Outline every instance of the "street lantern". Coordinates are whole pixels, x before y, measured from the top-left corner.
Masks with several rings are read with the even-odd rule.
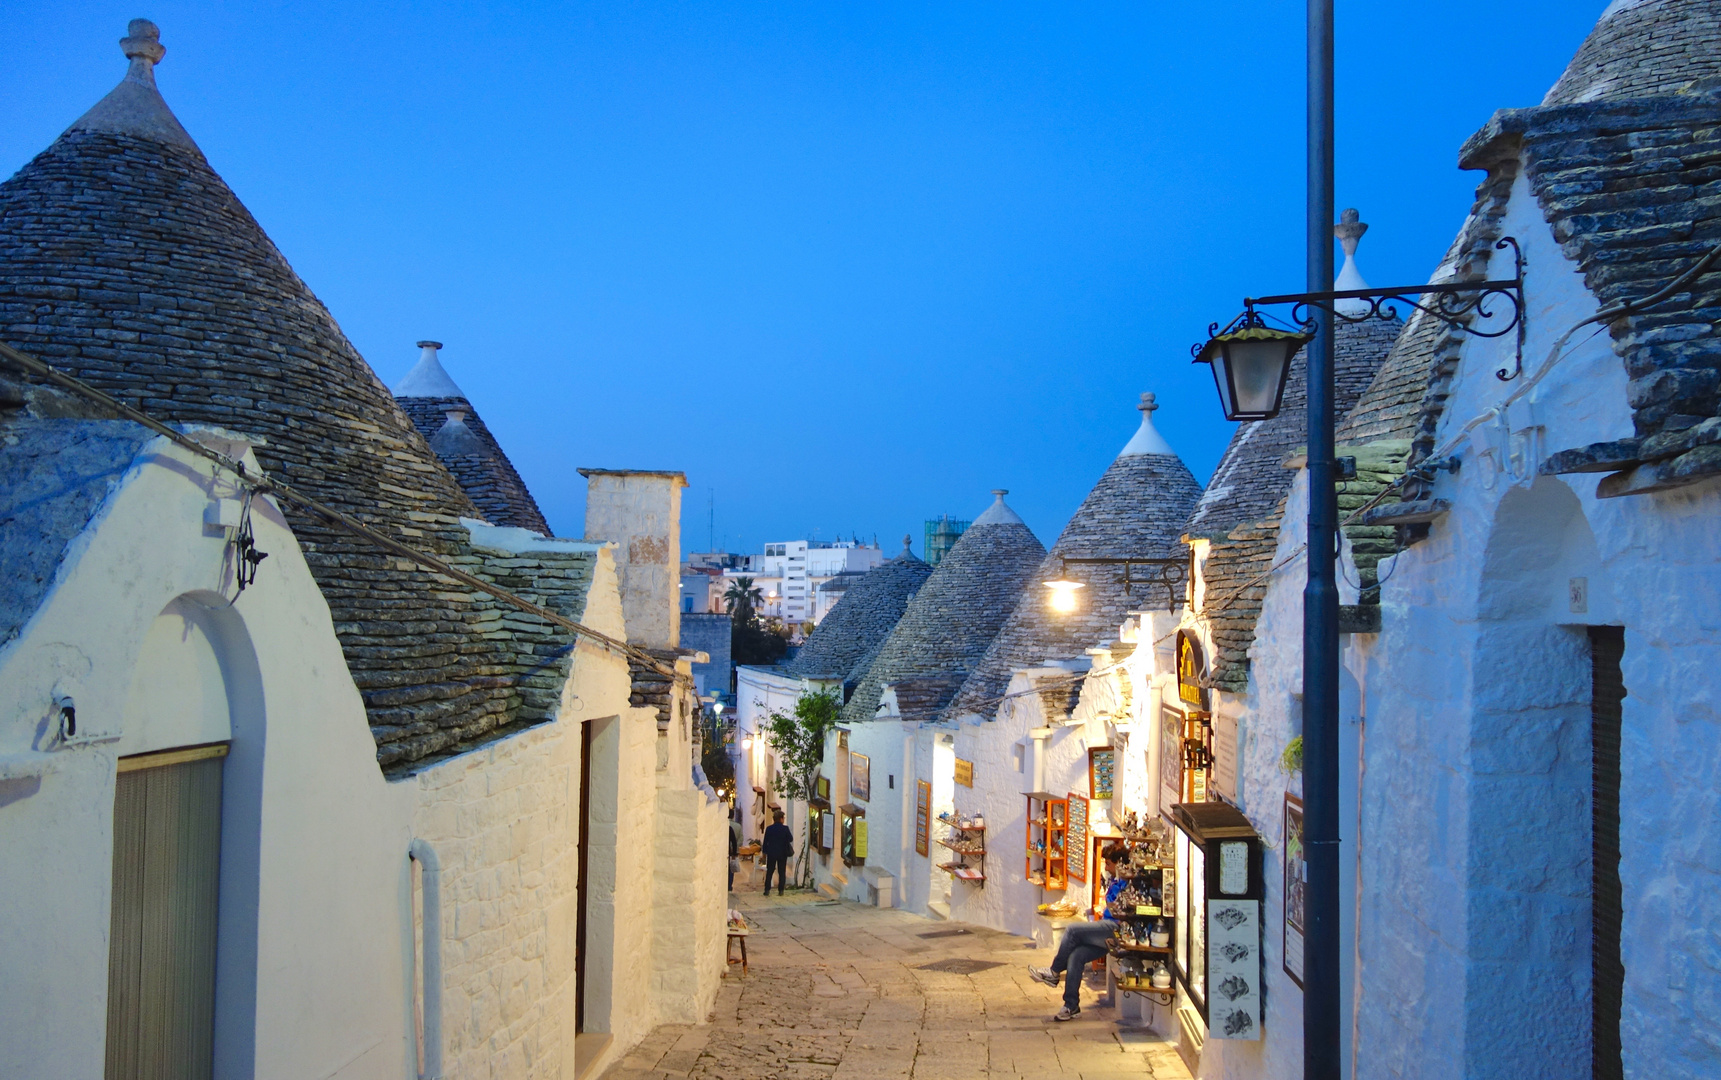
[[[1052,591],[1049,602],[1053,610],[1062,613],[1067,613],[1074,610],[1076,606],[1075,591],[1085,587],[1085,583],[1071,579],[1066,566],[1061,563],[1058,577],[1042,583]]]
[[[1235,421],[1268,420],[1278,414],[1293,357],[1300,348],[1312,339],[1312,334],[1268,328],[1259,315],[1250,309],[1224,332],[1216,334],[1197,352],[1196,362],[1210,364],[1226,418]]]

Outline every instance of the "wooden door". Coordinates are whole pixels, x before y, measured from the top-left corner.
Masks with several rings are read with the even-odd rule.
[[[227,748],[222,745],[121,758],[116,779],[110,960],[105,1077],[109,1080],[203,1080],[212,1076],[222,760]]]

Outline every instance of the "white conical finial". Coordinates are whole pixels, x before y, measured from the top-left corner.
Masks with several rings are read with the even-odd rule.
[[[995,497],[995,502],[983,513],[972,522],[970,528],[984,525],[1023,524],[1022,519],[1004,502],[1004,496],[1008,494],[1008,489],[993,489],[992,493]]]
[[[1152,413],[1159,408],[1156,402],[1156,396],[1150,392],[1144,392],[1137,407],[1142,414],[1141,425],[1137,432],[1121,451],[1119,456],[1158,454],[1163,455],[1175,455],[1175,451],[1157,431],[1152,421]]]
[[[397,398],[465,398],[463,391],[456,385],[440,363],[438,353],[443,344],[439,342],[426,340],[416,343],[421,350],[420,359],[404,378],[394,387],[392,393]]]
[[[1370,226],[1361,221],[1359,212],[1354,208],[1347,208],[1341,212],[1340,222],[1333,227],[1333,234],[1340,242],[1345,255],[1345,260],[1334,284],[1334,291],[1345,291],[1365,289],[1369,287],[1356,266],[1355,255],[1360,240]],[[1335,310],[1341,314],[1355,316],[1367,315],[1371,307],[1368,301],[1354,298],[1334,301]]]

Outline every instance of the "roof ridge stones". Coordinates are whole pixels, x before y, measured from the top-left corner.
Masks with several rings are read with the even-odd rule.
[[[126,82],[43,151],[0,186],[0,337],[166,422],[214,424],[258,438],[253,450],[263,468],[317,500],[472,572],[493,573],[460,521],[479,512],[329,314],[190,140],[178,138],[151,112],[160,95],[138,80],[139,43]],[[526,691],[523,681],[543,671],[546,655],[569,647],[568,634],[442,583],[354,537],[289,510],[289,519],[329,610],[352,677],[366,704],[381,764],[391,769],[480,740],[511,724],[553,716],[554,699]],[[128,115],[117,106],[142,102],[144,115]]]
[[[1132,592],[1122,584],[1120,567],[1087,566],[1075,576],[1086,579],[1087,587],[1076,593],[1077,610],[1059,614],[1049,612],[1041,582],[1061,573],[1067,558],[1182,558],[1188,553],[1181,541],[1182,527],[1201,495],[1201,487],[1177,454],[1130,452],[1138,441],[1133,438],[1091,489],[1034,575],[1028,578],[1010,616],[943,713],[947,721],[969,713],[994,714],[990,703],[1006,691],[1014,672],[1049,661],[1083,656],[1093,645],[1114,639],[1129,611],[1159,598]],[[1151,424],[1152,396],[1143,394],[1143,425]]]
[[[938,694],[916,696],[916,707],[926,711],[903,719],[931,720],[982,657],[1015,605],[1023,587],[1046,554],[1042,545],[999,496],[994,506],[973,523],[933,570],[886,638],[842,711],[842,723],[855,723],[875,719],[885,685],[909,679],[931,679],[919,686],[937,688]]]
[[[811,679],[847,679],[861,664],[871,661],[914,597],[933,573],[933,568],[912,553],[906,539],[903,552],[877,568],[855,576],[842,591],[842,596],[823,618],[794,657],[784,665],[785,672],[793,677]]]

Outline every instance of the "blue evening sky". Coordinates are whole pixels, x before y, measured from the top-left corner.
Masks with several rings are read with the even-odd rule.
[[[1257,0],[1207,4],[360,4],[98,3],[13,4],[0,50],[0,171],[19,168],[122,77],[125,21],[142,13],[158,22],[168,51],[157,80],[181,121],[386,383],[407,371],[424,336],[445,342],[444,363],[511,455],[560,535],[581,532],[584,466],[685,470],[684,550],[705,548],[710,498],[718,544],[752,551],[768,540],[877,534],[889,553],[928,516],[978,514],[999,486],[1047,546],[1135,427],[1138,392],[1158,392],[1160,429],[1204,481],[1230,437],[1205,368],[1191,367],[1188,346],[1251,294],[1302,288],[1303,5]],[[1456,170],[1457,147],[1498,108],[1536,105],[1599,15],[1603,0],[1409,4],[1339,0],[1337,198],[1372,224],[1359,261],[1373,285],[1426,280],[1468,209],[1477,175]]]

